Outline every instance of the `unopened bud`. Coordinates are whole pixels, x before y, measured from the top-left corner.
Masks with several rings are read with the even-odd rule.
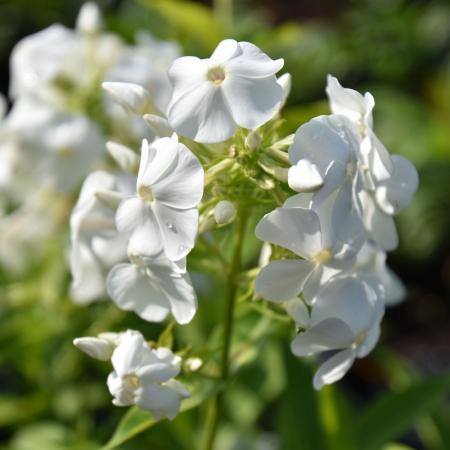
[[[254,130],[249,133],[245,140],[245,146],[250,150],[255,150],[259,148],[261,144],[262,140],[261,134],[258,131]]]
[[[109,153],[121,169],[128,172],[133,174],[137,172],[139,165],[139,157],[133,150],[128,147],[116,142],[109,141],[106,143],[106,147]]]
[[[197,371],[198,370],[202,367],[203,363],[202,359],[201,359],[197,357],[191,357],[193,358],[188,358],[185,362],[185,366],[188,371],[193,372]]]
[[[150,95],[146,89],[138,84],[123,82],[103,82],[102,85],[103,89],[118,103],[129,113],[138,115],[142,115],[151,109],[151,100]]]
[[[167,119],[163,117],[157,115],[151,114],[145,114],[143,118],[146,123],[150,128],[156,137],[168,137],[172,136],[173,132],[172,128],[169,124]]]
[[[235,217],[236,213],[236,208],[233,203],[227,200],[221,200],[216,206],[214,212],[214,216],[216,223],[220,225],[224,225],[232,222]]]
[[[115,347],[111,341],[104,339],[92,337],[83,337],[74,339],[73,344],[83,352],[92,358],[97,359],[102,361],[106,361],[110,359]]]
[[[123,195],[118,192],[109,190],[101,190],[103,191],[98,191],[94,194],[97,199],[98,200],[103,204],[108,207],[114,210],[115,210],[123,199]]]
[[[76,26],[77,30],[84,34],[88,35],[92,35],[96,34],[101,30],[102,26],[102,20],[101,13],[97,4],[93,2],[85,2],[82,6],[79,12],[76,22]]]

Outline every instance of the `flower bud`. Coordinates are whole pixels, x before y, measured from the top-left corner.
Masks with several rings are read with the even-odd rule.
[[[77,30],[84,34],[88,35],[92,35],[96,34],[101,30],[102,26],[102,20],[101,13],[96,3],[92,2],[84,3],[79,12],[76,22],[76,26]]]
[[[197,371],[198,370],[202,367],[203,363],[202,359],[201,359],[197,357],[192,357],[185,360],[185,367],[188,371],[193,372]]]
[[[137,172],[139,165],[139,156],[131,149],[121,144],[111,141],[106,142],[106,147],[109,153],[121,169],[125,171],[133,174]]]
[[[218,225],[224,225],[230,223],[234,218],[236,214],[236,208],[233,203],[227,200],[221,200],[216,206],[214,212],[214,217]]]
[[[148,112],[151,106],[151,101],[150,96],[147,90],[138,84],[123,82],[103,82],[102,87],[106,92],[130,114],[142,115],[146,112]]]
[[[169,137],[173,135],[173,130],[169,124],[166,118],[157,115],[151,114],[145,114],[143,118],[146,123],[154,133],[156,137]]]
[[[91,337],[83,337],[74,339],[73,344],[83,352],[92,358],[97,359],[102,361],[106,361],[110,359],[115,347],[112,341],[106,339]]]
[[[253,151],[254,150],[258,149],[261,144],[262,140],[261,134],[258,131],[254,130],[249,133],[245,140],[245,145],[248,149]]]

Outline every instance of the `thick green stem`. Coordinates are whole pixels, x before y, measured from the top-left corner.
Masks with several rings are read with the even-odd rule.
[[[225,383],[228,379],[230,371],[230,353],[233,327],[234,311],[238,291],[239,277],[241,269],[242,250],[247,219],[245,212],[238,211],[236,222],[237,233],[235,245],[228,278],[228,283],[229,289],[225,305],[225,322],[220,374],[220,380]],[[209,450],[213,449],[220,416],[220,411],[223,394],[221,390],[212,400],[209,406],[207,421],[206,425],[207,429],[206,439],[204,449]]]

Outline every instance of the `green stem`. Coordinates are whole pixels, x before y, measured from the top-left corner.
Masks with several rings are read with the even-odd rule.
[[[233,22],[233,0],[214,0],[213,5],[214,9],[214,13],[217,19],[224,24],[225,28],[228,32],[232,32]]]
[[[230,353],[232,337],[234,312],[238,290],[239,280],[239,276],[241,269],[242,250],[247,219],[245,214],[242,210],[238,212],[236,220],[237,235],[228,278],[229,289],[225,306],[225,323],[220,371],[220,380],[225,383],[228,380],[230,371]],[[212,400],[209,406],[207,421],[206,426],[207,432],[204,450],[213,450],[219,421],[220,411],[223,394],[221,390]]]

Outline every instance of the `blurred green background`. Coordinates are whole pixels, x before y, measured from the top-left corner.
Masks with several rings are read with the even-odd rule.
[[[386,313],[380,346],[367,358],[357,362],[343,382],[315,394],[310,386],[313,366],[290,355],[288,343],[293,331],[286,332],[286,326],[267,325],[270,338],[258,339],[255,354],[250,354],[230,386],[225,407],[226,424],[219,438],[223,449],[349,450],[406,449],[397,442],[415,449],[450,450],[450,415],[448,404],[450,357],[450,4],[447,0],[425,1],[381,0],[341,1],[337,0],[305,1],[251,0],[235,2],[231,16],[226,1],[196,2],[170,0],[98,1],[105,14],[106,27],[131,41],[136,30],[148,29],[157,37],[179,41],[185,53],[206,57],[222,37],[253,41],[273,58],[285,57],[285,70],[293,75],[293,88],[284,114],[287,133],[314,116],[328,111],[324,90],[327,73],[337,76],[344,86],[375,94],[375,130],[391,152],[410,158],[420,172],[420,187],[412,206],[398,218],[402,246],[387,261],[408,287],[408,300]],[[108,440],[125,411],[112,407],[104,381],[109,368],[82,355],[71,344],[73,337],[129,327],[142,330],[149,339],[156,339],[163,326],[145,324],[131,314],[124,314],[107,302],[84,308],[73,305],[67,295],[70,278],[63,249],[67,248],[68,229],[49,242],[44,260],[30,262],[26,272],[17,277],[0,268],[0,446],[16,450],[95,449]],[[0,91],[7,93],[9,55],[16,41],[57,21],[72,28],[81,2],[73,0],[1,0],[0,5]],[[125,449],[194,449],[202,428],[202,416],[196,411],[182,415],[169,425],[166,421],[119,447]],[[219,287],[213,273],[195,276],[201,287],[199,312],[193,324],[176,332],[191,343],[202,343],[218,318]],[[259,316],[250,314],[242,319],[235,334],[244,336],[253,328]],[[195,262],[202,249],[193,255],[189,264],[200,271]],[[249,260],[256,257],[249,249]]]

